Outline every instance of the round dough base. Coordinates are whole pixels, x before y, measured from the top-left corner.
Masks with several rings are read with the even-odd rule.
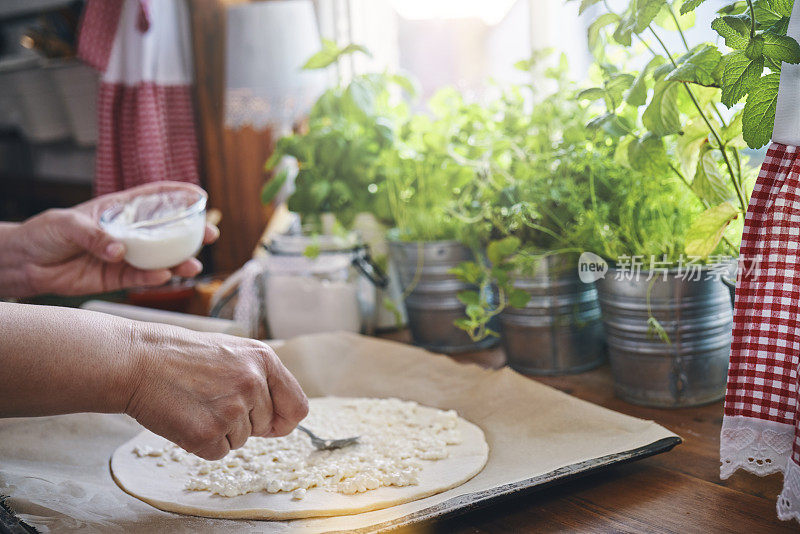
[[[419,484],[405,487],[384,487],[353,495],[346,495],[320,488],[310,488],[303,500],[293,500],[290,492],[269,493],[258,492],[232,497],[224,497],[204,491],[193,491],[184,489],[187,479],[187,467],[176,462],[169,462],[164,466],[157,466],[157,458],[147,457],[141,458],[132,452],[136,446],[159,448],[169,444],[167,440],[148,431],[144,431],[120,447],[113,453],[110,464],[113,478],[122,490],[155,507],[165,511],[213,518],[282,520],[354,514],[391,507],[446,491],[467,482],[482,470],[488,460],[488,447],[482,430],[477,426],[459,417],[458,422],[462,437],[461,444],[448,447],[450,454],[446,459],[424,463]],[[433,410],[422,405],[422,409]]]

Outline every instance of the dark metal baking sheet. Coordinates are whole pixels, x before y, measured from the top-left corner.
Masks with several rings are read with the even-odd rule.
[[[610,467],[642,459],[668,451],[683,442],[679,437],[669,437],[639,448],[570,465],[542,475],[517,482],[496,487],[492,489],[463,495],[401,518],[362,529],[346,531],[361,534],[369,534],[394,530],[429,521],[444,519],[490,506],[505,498],[515,497],[525,493],[532,493],[602,471]]]

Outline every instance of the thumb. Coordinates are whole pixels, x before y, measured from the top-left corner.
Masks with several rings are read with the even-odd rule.
[[[86,214],[78,212],[72,212],[64,229],[68,239],[97,258],[109,262],[116,262],[121,261],[125,253],[125,246],[103,230],[98,223]]]

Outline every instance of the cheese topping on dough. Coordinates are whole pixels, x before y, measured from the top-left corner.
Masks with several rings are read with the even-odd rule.
[[[417,403],[395,399],[340,399],[335,403],[325,403],[326,399],[310,399],[310,413],[302,424],[321,437],[333,439],[361,436],[357,444],[333,451],[318,451],[312,445],[308,436],[296,430],[284,438],[250,438],[243,447],[216,461],[203,460],[174,445],[158,449],[138,447],[132,452],[141,458],[156,457],[159,466],[175,461],[189,467],[189,480],[185,489],[203,491],[228,497],[261,491],[271,493],[290,492],[295,500],[303,499],[307,490],[316,487],[345,494],[354,494],[388,486],[407,486],[417,484],[424,462],[448,458],[448,446],[461,443],[457,412],[421,408]]]

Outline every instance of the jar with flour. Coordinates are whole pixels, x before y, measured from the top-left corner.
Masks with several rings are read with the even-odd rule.
[[[321,236],[281,235],[273,239],[262,262],[264,269],[260,277],[263,290],[264,313],[271,337],[281,339],[312,333],[338,331],[369,333],[374,331],[378,309],[377,288],[386,285],[385,277],[372,262],[367,248],[353,235],[344,237],[325,235]]]

